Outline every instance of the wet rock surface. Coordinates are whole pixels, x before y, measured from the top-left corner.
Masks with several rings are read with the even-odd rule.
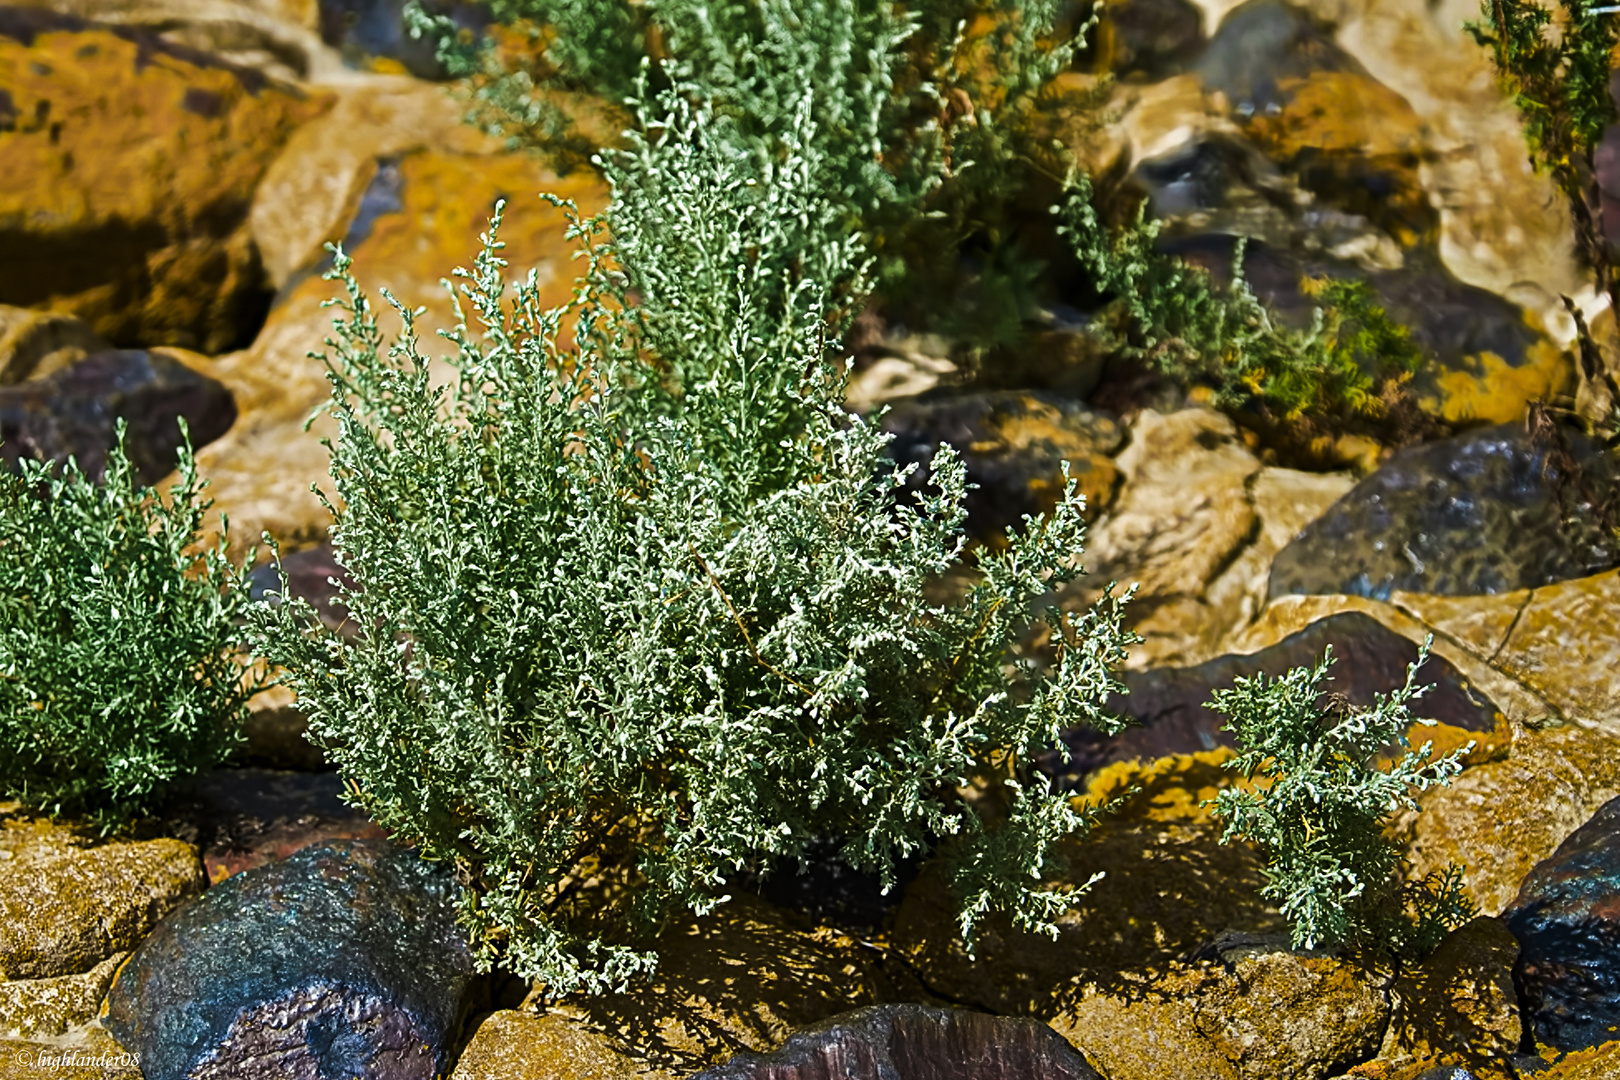
[[[352,1076],[427,1080],[448,1070],[450,1053],[468,1004],[473,975],[470,953],[453,919],[454,882],[443,871],[381,841],[345,841],[308,847],[286,859],[233,877],[161,925],[132,956],[109,992],[105,1025],[123,1045],[138,1053],[146,1079]]]
[[[1620,1027],[1620,883],[1620,797],[1606,803],[1529,873],[1503,918],[1522,947],[1514,973],[1527,1018],[1540,1041],[1564,1051],[1585,1049],[1613,1040]]]
[[[813,1030],[796,1032],[781,1048],[767,1055],[740,1054],[724,1066],[703,1070],[691,1080],[832,1080],[852,1076],[873,1076],[906,1080],[1094,1080],[1101,1078],[1080,1053],[1050,1028],[1036,1021],[910,1004],[873,1006],[828,1019]]]
[[[1537,441],[1520,425],[1500,425],[1398,453],[1302,532],[1274,561],[1269,584],[1272,598],[1293,593],[1346,593],[1383,599],[1396,590],[1450,595],[1503,593],[1591,575],[1612,566],[1620,554],[1616,539],[1603,529],[1598,508],[1620,478],[1620,464],[1578,433],[1565,433],[1569,458],[1560,462],[1555,448]]]
[[[194,450],[221,437],[236,420],[237,412],[231,393],[219,381],[162,352],[121,350],[97,353],[41,379],[0,388],[0,460],[14,470],[20,456],[61,462],[72,456],[86,476],[98,481],[104,473],[108,451],[115,441],[115,420],[124,419],[127,425],[126,449],[140,483],[153,484],[174,470],[181,439],[179,420],[184,417]]]

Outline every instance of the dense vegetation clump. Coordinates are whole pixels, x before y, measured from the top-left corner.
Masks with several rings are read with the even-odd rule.
[[[136,482],[120,422],[102,486],[88,481],[72,459],[62,466],[23,458],[20,475],[0,473],[0,793],[53,813],[87,814],[106,831],[147,810],[179,780],[218,765],[240,741],[246,700],[258,687],[242,674],[237,623],[248,605],[243,569],[225,561],[223,537],[214,549],[196,548],[207,509],[188,441],[179,452],[179,478],[166,499]]]
[[[1413,721],[1406,704],[1428,688],[1414,687],[1415,672],[1428,658],[1427,640],[1401,688],[1376,698],[1372,708],[1359,709],[1327,696],[1319,687],[1332,661],[1331,650],[1313,667],[1298,667],[1269,682],[1265,676],[1237,679],[1233,688],[1216,691],[1209,706],[1227,715],[1240,751],[1225,767],[1241,772],[1247,784],[1220,790],[1212,806],[1227,825],[1221,842],[1242,838],[1256,843],[1266,855],[1264,896],[1277,902],[1290,923],[1295,947],[1377,946],[1402,957],[1420,958],[1474,914],[1456,866],[1405,886],[1400,881],[1401,851],[1384,833],[1391,814],[1401,807],[1416,808],[1411,790],[1446,784],[1460,771],[1464,748],[1434,760],[1432,742],[1413,750],[1407,734]],[[1385,768],[1378,760],[1392,746],[1404,751]]]
[[[1115,725],[1102,708],[1128,641],[1115,595],[1078,617],[1043,611],[1061,648],[1049,675],[1009,663],[1009,646],[1048,589],[1079,574],[1082,502],[1070,484],[1054,512],[1015,531],[1006,550],[976,559],[983,578],[959,606],[929,603],[924,584],[964,560],[962,462],[942,449],[927,493],[911,497],[876,425],[844,414],[828,341],[844,296],[856,300],[869,264],[858,237],[822,243],[843,202],[817,176],[814,146],[792,142],[770,169],[735,153],[728,121],[665,96],[662,112],[642,112],[626,153],[605,161],[615,195],[606,217],[572,223],[589,261],[573,305],[540,311],[532,278],[506,306],[494,224],[462,294],[481,327],[472,330],[458,298],[454,385],[435,390],[407,308],[396,303],[407,329],[385,352],[372,309],[339,252],[333,274],[348,287],[331,363],[336,547],[361,587],[344,598],[361,632],[352,642],[322,629],[300,604],[257,611],[263,653],[288,669],[315,736],[353,782],[354,798],[391,832],[454,865],[466,885],[461,914],[480,958],[545,982],[551,994],[616,987],[656,962],[634,936],[679,910],[706,912],[727,898],[728,882],[831,835],[848,863],[893,885],[897,858],[938,846],[959,899],[962,933],[996,910],[1026,929],[1050,929],[1074,890],[1054,885],[1054,843],[1088,824],[1028,763],[1068,725]],[[988,779],[996,812],[961,791]]]

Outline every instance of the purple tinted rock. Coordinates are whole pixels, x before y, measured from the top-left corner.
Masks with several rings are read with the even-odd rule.
[[[1522,1007],[1541,1042],[1567,1052],[1612,1041],[1620,1024],[1620,797],[1605,804],[1526,877],[1514,902],[1502,915],[1522,948],[1514,973]]]
[[[329,541],[323,541],[317,546],[285,556],[281,560],[281,567],[287,577],[288,589],[293,597],[304,599],[312,604],[323,623],[335,630],[357,631],[353,624],[347,623],[348,613],[346,608],[335,600],[339,590],[330,584],[330,579],[340,580],[351,588],[357,588],[355,580],[337,560]],[[280,580],[274,563],[266,563],[253,570],[250,576],[251,598],[256,601],[281,592]]]
[[[1274,678],[1295,667],[1315,664],[1330,643],[1335,662],[1329,670],[1328,693],[1341,695],[1354,706],[1370,706],[1378,693],[1387,693],[1404,683],[1407,665],[1417,660],[1417,646],[1361,612],[1344,612],[1325,618],[1255,654],[1221,656],[1197,666],[1122,673],[1121,679],[1130,693],[1111,697],[1108,708],[1136,719],[1139,725],[1107,738],[1087,727],[1064,733],[1066,761],[1052,754],[1041,767],[1072,782],[1081,782],[1090,771],[1113,762],[1203,751],[1234,744],[1230,733],[1220,730],[1227,719],[1207,706],[1212,690],[1231,687],[1236,678],[1262,674]],[[1498,710],[1445,659],[1432,654],[1418,674],[1418,683],[1435,683],[1435,688],[1410,704],[1412,715],[1472,731],[1488,732],[1495,728]]]
[[[740,1053],[728,1063],[699,1072],[692,1080],[844,1080],[854,1076],[869,1080],[1101,1080],[1084,1056],[1048,1026],[1034,1020],[910,1004],[870,1006],[842,1014],[792,1036],[779,1050],[767,1055]]]
[[[108,995],[104,1024],[125,1047],[138,1054],[146,1080],[192,1078],[307,1080],[428,1080],[448,1072],[449,1056],[470,1001],[473,971],[470,953],[454,920],[455,882],[444,870],[381,841],[355,840],[310,846],[282,861],[234,875],[159,925],[120,972]]]
[[[1577,432],[1563,434],[1577,471],[1559,468],[1549,448],[1533,439],[1522,424],[1506,424],[1401,451],[1348,492],[1277,555],[1271,569],[1269,595],[1349,593],[1384,600],[1395,590],[1448,595],[1496,594],[1600,573],[1620,561],[1620,545],[1604,526],[1602,503],[1620,482],[1620,460]]]
[[[49,376],[0,389],[0,461],[14,470],[20,456],[61,462],[71,456],[89,478],[99,481],[104,473],[107,455],[115,439],[115,420],[121,417],[127,422],[127,450],[141,483],[152,484],[174,470],[181,440],[178,418],[185,417],[194,450],[222,436],[236,420],[236,406],[230,391],[219,381],[194,371],[167,355],[136,350],[116,350],[94,354]]]

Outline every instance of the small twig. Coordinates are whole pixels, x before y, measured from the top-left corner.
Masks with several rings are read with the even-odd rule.
[[[742,619],[707,563],[690,540],[687,545],[694,558],[707,575],[712,585],[721,598],[738,627],[756,662],[808,696],[813,696],[815,692],[763,658],[751,638]]]

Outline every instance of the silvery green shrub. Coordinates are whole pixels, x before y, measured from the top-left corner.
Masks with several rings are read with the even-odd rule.
[[[1398,878],[1403,856],[1384,830],[1394,811],[1417,807],[1412,792],[1447,784],[1462,768],[1460,759],[1473,744],[1435,759],[1431,742],[1414,749],[1409,740],[1410,725],[1435,723],[1411,717],[1407,703],[1430,688],[1414,686],[1417,669],[1428,659],[1430,640],[1425,641],[1402,686],[1362,709],[1328,697],[1320,686],[1332,661],[1331,647],[1317,665],[1296,668],[1275,679],[1237,677],[1233,688],[1214,691],[1210,707],[1227,715],[1239,749],[1225,767],[1242,773],[1248,785],[1221,789],[1212,805],[1225,822],[1222,843],[1241,838],[1257,843],[1266,856],[1264,896],[1277,902],[1290,923],[1295,947],[1380,946],[1407,958],[1420,958],[1475,913],[1456,865],[1404,886]],[[1378,759],[1392,746],[1401,751],[1386,767]]]
[[[224,558],[224,521],[216,547],[199,548],[199,533],[208,509],[187,439],[178,455],[179,478],[166,499],[138,482],[125,448],[121,420],[101,485],[88,480],[71,457],[65,464],[20,459],[20,474],[0,473],[0,793],[53,814],[87,814],[106,832],[152,807],[177,781],[220,764],[240,741],[246,701],[258,687],[240,662],[240,619],[249,602],[243,568]]]
[[[1054,844],[1090,823],[1029,764],[1068,725],[1116,726],[1103,707],[1129,636],[1113,592],[1077,618],[1040,605],[1052,587],[1078,575],[1083,503],[1071,482],[1053,513],[1014,530],[1006,550],[976,557],[982,579],[959,606],[929,602],[924,585],[965,560],[962,462],[942,447],[927,492],[909,496],[876,422],[845,415],[827,338],[837,321],[825,280],[856,296],[866,263],[862,246],[804,239],[839,208],[795,154],[764,174],[708,136],[711,118],[667,100],[668,112],[643,119],[629,156],[610,169],[615,197],[604,219],[571,219],[587,265],[572,306],[541,310],[532,274],[507,302],[496,220],[459,294],[450,387],[433,386],[412,309],[391,297],[407,328],[386,350],[372,309],[340,251],[331,275],[347,288],[330,354],[334,547],[359,584],[343,596],[360,631],[352,641],[323,629],[301,603],[256,610],[262,652],[287,670],[317,739],[351,781],[352,797],[393,834],[454,865],[464,887],[460,915],[480,959],[544,982],[551,994],[616,987],[656,964],[638,934],[678,911],[707,912],[725,900],[734,875],[833,835],[845,860],[893,886],[897,858],[938,846],[959,899],[962,933],[996,910],[1023,928],[1050,931],[1075,889],[1056,885]],[[1035,609],[1059,643],[1054,667],[1040,674],[1011,660],[1008,647]],[[961,794],[971,780],[989,780],[1000,810]],[[794,249],[822,255],[801,273]]]

